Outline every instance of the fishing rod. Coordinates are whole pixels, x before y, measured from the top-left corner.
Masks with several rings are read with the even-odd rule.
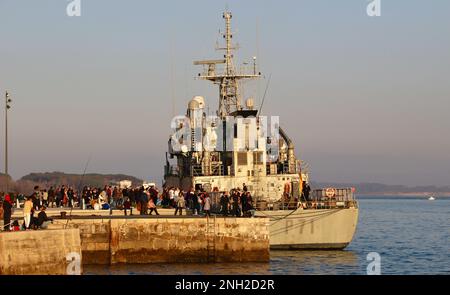
[[[82,195],[80,194],[82,185],[83,183],[84,178],[86,174],[87,169],[91,160],[92,154],[90,154],[87,161],[83,171],[83,173],[80,179],[80,180],[78,187],[79,201],[80,205],[82,201]],[[67,220],[65,227],[66,229],[67,227],[68,223],[71,218],[73,209],[73,205],[71,204],[72,205],[70,210],[69,217]]]

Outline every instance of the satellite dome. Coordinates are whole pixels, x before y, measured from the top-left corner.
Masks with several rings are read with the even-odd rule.
[[[200,107],[200,106],[199,102],[193,99],[193,100],[190,101],[188,105],[188,107],[190,110],[199,109]]]
[[[252,98],[248,98],[246,101],[246,105],[247,109],[252,110],[253,110],[254,106],[254,99]]]
[[[205,101],[204,97],[200,96],[196,96],[192,99],[198,102],[199,106],[199,107],[203,109],[205,105]]]

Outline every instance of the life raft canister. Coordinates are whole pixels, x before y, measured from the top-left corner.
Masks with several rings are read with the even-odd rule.
[[[335,196],[336,194],[336,189],[332,188],[326,188],[325,191],[326,196],[329,198],[331,198]]]
[[[284,188],[284,193],[290,193],[290,184],[289,183],[285,183]]]

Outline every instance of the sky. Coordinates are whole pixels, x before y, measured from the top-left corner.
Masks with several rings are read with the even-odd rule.
[[[219,31],[224,28],[222,13],[226,7],[233,12],[234,39],[241,47],[235,55],[237,64],[256,57],[265,79],[244,84],[244,97],[254,97],[259,104],[270,75],[271,79],[263,108],[263,114],[280,116],[280,123],[296,144],[296,155],[309,164],[311,180],[333,182],[374,182],[409,185],[450,185],[450,0],[381,0],[381,16],[369,17],[366,12],[367,0],[327,1],[323,0],[285,1],[238,0],[212,1],[81,0],[81,16],[69,17],[66,12],[67,0],[0,0],[0,92],[9,91],[13,100],[9,115],[9,173],[16,179],[31,172],[57,171],[82,173],[90,157],[87,172],[124,173],[152,181],[161,182],[171,119],[174,114],[184,114],[189,100],[196,95],[204,95],[211,110],[217,107],[218,96],[216,86],[194,79],[199,70],[191,62],[200,59],[217,59],[222,53],[214,51]],[[4,112],[2,108],[0,120],[0,164],[4,162]]]

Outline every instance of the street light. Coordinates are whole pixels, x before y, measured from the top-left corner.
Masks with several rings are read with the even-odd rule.
[[[8,192],[8,181],[9,183],[8,174],[8,111],[11,107],[11,104],[12,100],[10,99],[10,95],[7,90],[5,93],[5,181],[6,185],[5,194],[9,193]]]

